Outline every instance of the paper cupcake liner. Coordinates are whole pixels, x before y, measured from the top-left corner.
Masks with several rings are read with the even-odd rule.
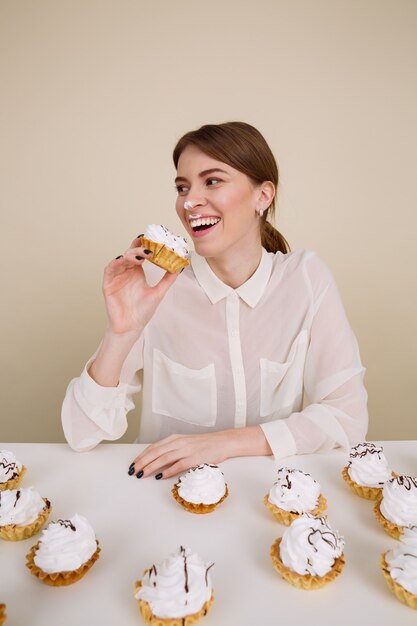
[[[4,604],[0,604],[0,626],[1,626],[5,623],[6,619],[6,605]]]
[[[141,246],[148,249],[153,252],[152,256],[146,257],[148,261],[149,261],[171,273],[175,273],[189,265],[189,261],[184,257],[177,254],[172,250],[163,244],[155,242],[142,236],[141,241]]]
[[[385,531],[392,537],[398,540],[400,539],[403,533],[403,527],[395,524],[390,521],[384,517],[380,510],[380,504],[382,500],[382,495],[375,503],[374,508],[374,513],[376,518],[382,526]]]
[[[301,575],[293,571],[284,565],[281,559],[280,552],[280,544],[282,539],[278,538],[271,547],[270,552],[271,559],[275,568],[287,582],[299,589],[310,590],[318,589],[323,587],[336,578],[341,572],[345,564],[344,554],[337,558],[330,571],[323,576]]]
[[[287,526],[288,526],[296,519],[300,517],[303,513],[290,512],[278,507],[269,501],[269,493],[264,498],[264,504],[279,522]],[[313,510],[309,511],[305,511],[305,513],[309,513],[315,516],[319,516],[326,510],[327,506],[327,499],[320,493],[317,506]]]
[[[213,590],[211,597],[198,612],[179,618],[161,618],[153,614],[149,603],[141,599],[137,599],[140,611],[145,623],[150,624],[153,626],[191,626],[196,623],[207,614],[209,608],[214,601],[214,592]],[[141,581],[137,581],[135,584],[135,596],[142,586]],[[146,574],[147,570],[143,573]]]
[[[381,555],[381,567],[383,575],[385,579],[390,590],[394,593],[398,600],[413,609],[417,609],[417,595],[410,592],[403,587],[392,578],[390,573],[388,569],[388,565],[386,561],[386,557],[387,551]]]
[[[78,569],[74,570],[54,573],[50,574],[45,572],[36,565],[34,561],[34,558],[40,542],[34,545],[26,556],[26,565],[32,574],[44,583],[54,587],[62,586],[66,586],[74,583],[81,579],[98,559],[101,550],[97,540],[97,549],[87,562],[81,565]]]
[[[29,538],[37,533],[41,528],[48,518],[52,509],[51,504],[45,497],[43,499],[45,503],[45,507],[34,521],[27,525],[21,525],[11,524],[3,526],[0,526],[0,538],[4,540],[13,541],[20,541]]]
[[[226,484],[226,490],[223,496],[218,502],[211,504],[197,503],[199,504],[192,503],[185,500],[179,495],[178,490],[179,482],[172,487],[172,492],[173,496],[178,503],[182,505],[185,509],[192,513],[199,514],[204,514],[212,512],[219,504],[225,500],[228,495],[228,488]]]
[[[0,483],[0,491],[9,490],[15,489],[20,483],[26,470],[26,466],[22,466],[21,470],[20,471],[17,476],[12,479],[9,480],[4,483]]]

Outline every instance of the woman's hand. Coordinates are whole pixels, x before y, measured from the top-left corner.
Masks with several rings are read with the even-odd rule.
[[[158,305],[168,289],[176,279],[179,274],[167,272],[156,286],[151,287],[147,284],[142,265],[145,259],[151,257],[152,253],[140,246],[140,237],[137,237],[125,254],[112,261],[105,269],[103,281],[103,291],[109,322],[109,331],[117,335],[135,332],[140,334],[153,315]]]
[[[194,466],[204,463],[218,464],[230,457],[256,455],[270,455],[272,452],[262,430],[258,425],[239,429],[233,429],[206,434],[182,435],[172,435],[148,446],[134,461],[129,469],[129,475],[135,474],[138,478],[146,477],[152,474],[156,474],[156,478],[169,478]]]

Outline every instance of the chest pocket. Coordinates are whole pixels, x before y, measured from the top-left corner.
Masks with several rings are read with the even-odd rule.
[[[155,347],[153,354],[153,375],[152,398],[152,412],[167,416],[196,425],[207,426],[215,425],[217,413],[217,401],[216,380],[214,364],[210,364],[200,369],[190,369],[172,360]]]
[[[260,415],[263,417],[279,412],[283,409],[293,406],[297,400],[302,398],[303,388],[303,376],[305,360],[308,344],[308,333],[306,329],[303,329],[292,343],[287,361],[283,362],[272,361],[264,358],[260,359],[260,375],[261,379],[260,398]]]

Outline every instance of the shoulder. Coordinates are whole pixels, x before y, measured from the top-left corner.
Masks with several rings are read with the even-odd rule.
[[[298,249],[286,254],[278,252],[274,254],[270,253],[272,257],[273,268],[272,273],[278,275],[285,275],[287,279],[297,279],[297,282],[302,281],[310,291],[312,296],[315,297],[324,291],[335,282],[332,272],[327,264],[315,251],[303,249]]]

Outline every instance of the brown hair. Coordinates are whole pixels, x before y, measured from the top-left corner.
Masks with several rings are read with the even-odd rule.
[[[177,169],[180,155],[188,145],[193,145],[209,156],[226,164],[247,175],[256,186],[266,181],[272,181],[277,189],[279,180],[278,167],[272,152],[262,134],[255,128],[247,123],[234,121],[215,125],[205,125],[198,129],[187,133],[179,140],[173,151],[173,160]],[[261,241],[264,248],[269,252],[289,252],[290,248],[288,243],[281,233],[266,218],[274,218],[275,212],[275,197],[260,219]]]

